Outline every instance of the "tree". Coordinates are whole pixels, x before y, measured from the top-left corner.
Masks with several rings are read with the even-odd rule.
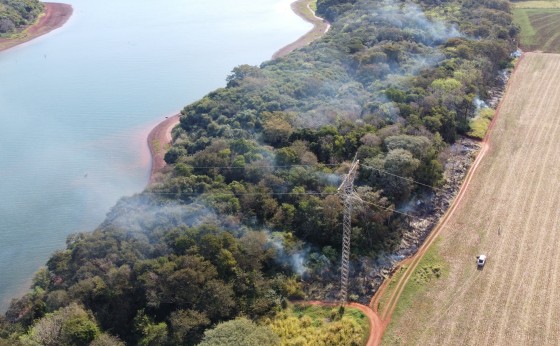
[[[125,346],[125,343],[120,340],[120,339],[116,337],[106,333],[101,333],[96,339],[91,342],[89,346]]]
[[[259,326],[245,318],[241,317],[230,321],[218,324],[214,329],[207,330],[201,343],[200,346],[231,346],[229,345],[245,346],[280,345],[280,339],[268,326]]]
[[[293,128],[289,122],[277,116],[272,116],[263,123],[263,137],[264,141],[274,146],[279,146],[286,143],[288,139],[293,132]]]
[[[170,324],[170,330],[173,343],[178,345],[185,344],[195,344],[200,341],[201,332],[210,324],[210,321],[205,314],[194,310],[179,310],[171,313],[169,318]]]
[[[49,346],[62,345],[75,346],[87,345],[99,335],[100,331],[92,317],[82,307],[75,303],[72,304],[53,313],[47,315],[37,321],[28,332],[21,339],[25,345],[40,345]]]

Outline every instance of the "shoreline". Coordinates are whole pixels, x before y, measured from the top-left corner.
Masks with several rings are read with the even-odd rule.
[[[158,175],[166,166],[164,159],[165,153],[172,141],[171,133],[174,127],[179,124],[180,111],[176,114],[168,117],[153,128],[148,135],[147,142],[151,158],[151,166],[148,186],[158,181]],[[324,35],[330,29],[330,24],[323,19],[317,16],[309,7],[311,0],[296,0],[291,5],[292,11],[302,19],[313,24],[313,28],[299,38],[295,41],[279,49],[271,58],[276,59],[288,54],[296,49],[301,48],[305,46]]]
[[[62,3],[56,3],[44,2],[45,10],[38,18],[35,23],[27,27],[20,32],[15,34],[15,38],[0,38],[0,52],[4,51],[19,45],[30,41],[36,38],[46,34],[64,25],[72,15],[73,9],[71,5]]]
[[[313,28],[299,38],[295,41],[283,47],[274,53],[272,57],[273,60],[284,56],[295,50],[306,46],[324,35],[330,28],[330,24],[322,18],[318,17],[310,7],[311,0],[297,0],[290,5],[293,12],[305,21],[313,24]]]
[[[156,125],[149,133],[147,138],[147,142],[151,158],[151,164],[150,175],[148,185],[154,184],[157,180],[158,173],[160,173],[166,165],[164,158],[166,152],[170,145],[171,145],[172,139],[171,133],[174,127],[180,123],[180,112],[173,115],[166,117],[166,119]]]

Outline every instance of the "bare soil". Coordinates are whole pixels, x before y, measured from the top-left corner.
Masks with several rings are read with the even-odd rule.
[[[440,232],[439,254],[450,264],[449,276],[439,280],[416,298],[411,309],[391,324],[384,340],[388,343],[455,345],[503,344],[522,345],[560,345],[560,210],[558,206],[560,202],[560,161],[557,156],[560,151],[560,82],[560,55],[528,52],[512,77],[500,109],[500,116],[495,123],[487,148],[486,154],[472,178],[463,199]],[[478,254],[488,255],[487,263],[483,270],[478,270],[475,261]]]
[[[70,17],[73,11],[73,9],[71,5],[60,3],[53,3],[45,2],[45,11],[35,23],[14,35],[14,38],[0,38],[0,52],[26,42],[55,30],[65,24]]]

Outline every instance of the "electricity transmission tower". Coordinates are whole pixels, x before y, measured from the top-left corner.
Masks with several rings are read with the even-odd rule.
[[[347,302],[348,276],[349,276],[349,259],[351,235],[351,220],[353,196],[353,189],[354,181],[358,168],[359,160],[354,159],[350,171],[345,177],[342,183],[338,189],[338,192],[343,200],[344,209],[343,220],[342,260],[341,263],[341,289],[340,293],[341,297],[341,303],[344,304]]]

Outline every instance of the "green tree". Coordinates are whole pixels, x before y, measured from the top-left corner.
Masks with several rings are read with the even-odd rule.
[[[206,331],[200,346],[228,346],[232,345],[245,346],[280,345],[280,339],[268,326],[259,326],[245,318],[241,317],[230,321],[221,323],[219,324],[213,329]]]

